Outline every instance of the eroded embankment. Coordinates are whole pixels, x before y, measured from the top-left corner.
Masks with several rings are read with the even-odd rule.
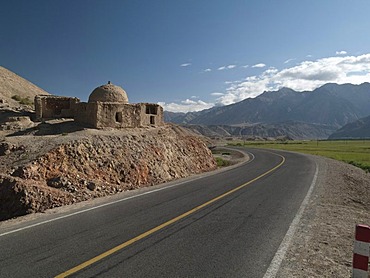
[[[47,150],[36,155],[31,152],[37,152],[26,142],[22,142],[23,146],[21,151],[17,149],[13,154],[19,152],[18,157],[25,157],[24,153],[28,152],[27,157],[34,157],[21,163],[10,163],[4,174],[0,174],[0,220],[33,212],[39,212],[47,209],[141,187],[153,185],[199,173],[216,169],[216,164],[210,151],[202,140],[187,133],[176,127],[167,126],[159,128],[130,130],[125,132],[109,131],[90,134],[79,134],[78,138],[68,135],[63,138],[63,143],[56,143],[57,138],[53,141],[50,137],[45,140],[45,144],[54,144],[53,148],[37,148]],[[44,139],[40,136],[38,143]],[[1,159],[6,159],[6,154]]]

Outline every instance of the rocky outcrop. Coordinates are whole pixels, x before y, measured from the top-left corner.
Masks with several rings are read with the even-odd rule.
[[[34,212],[41,212],[48,208],[52,208],[76,202],[77,200],[74,196],[66,192],[45,186],[42,182],[37,182],[30,180],[26,180],[1,174],[0,177],[0,220],[4,220],[9,218],[23,215]]]
[[[215,169],[216,164],[210,151],[202,140],[189,134],[177,127],[166,126],[160,128],[138,129],[120,132],[114,131],[98,131],[94,134],[87,134],[76,138],[63,135],[63,143],[56,143],[54,147],[35,157],[30,154],[26,155],[34,158],[7,169],[8,173],[0,177],[0,220],[32,212],[44,211],[46,209],[132,189],[161,183],[175,179]],[[26,157],[22,153],[18,150],[20,157]],[[50,144],[50,137],[44,143]],[[23,151],[27,152],[27,145]]]

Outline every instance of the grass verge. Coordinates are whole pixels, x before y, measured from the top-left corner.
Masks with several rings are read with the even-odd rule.
[[[327,157],[348,163],[358,167],[370,173],[370,140],[338,140],[332,141],[326,140],[324,141],[292,141],[276,142],[266,141],[241,142],[230,144],[231,145],[250,147],[285,150],[298,152],[323,156]]]
[[[231,162],[227,160],[223,159],[219,157],[215,157],[216,162],[218,167],[223,167],[230,166],[231,164]]]

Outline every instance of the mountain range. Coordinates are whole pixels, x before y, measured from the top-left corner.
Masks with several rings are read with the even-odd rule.
[[[370,137],[370,116],[363,118],[356,121],[348,124],[344,126],[329,136],[329,139],[369,139]]]
[[[345,84],[341,85],[330,83],[311,91],[298,92],[288,88],[281,88],[281,90],[265,92],[255,98],[248,98],[242,101],[226,106],[216,107],[197,112],[183,113],[165,113],[165,120],[179,124],[209,126],[228,126],[239,127],[237,134],[232,132],[231,135],[240,135],[240,128],[249,130],[253,127],[259,127],[263,126],[270,130],[279,130],[279,134],[290,136],[295,139],[327,138],[331,133],[349,123],[353,122],[370,115],[370,83],[364,83],[360,85]],[[304,132],[308,126],[316,132]],[[262,133],[266,133],[266,129],[261,128]],[[257,132],[255,135],[263,136]],[[274,135],[273,131],[270,135]]]

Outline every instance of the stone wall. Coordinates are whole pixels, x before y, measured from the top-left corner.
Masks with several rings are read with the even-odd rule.
[[[141,121],[140,125],[143,126],[151,126],[149,125],[159,126],[163,125],[164,121],[163,116],[163,109],[160,105],[156,104],[148,103],[139,103],[140,109],[140,115]]]
[[[36,95],[34,101],[35,105],[36,117],[37,120],[45,119],[64,118],[74,118],[75,108],[76,104],[80,102],[79,98],[69,97],[54,96],[46,95]]]
[[[98,104],[96,103],[87,103],[83,102],[77,104],[76,107],[74,116],[74,120],[75,122],[87,127],[97,128],[97,118]]]
[[[113,128],[130,128],[148,126],[159,126],[163,125],[163,110],[161,106],[156,104],[141,103],[137,104],[128,104],[101,102],[97,102],[97,121],[95,127],[98,128],[110,127]]]
[[[111,127],[112,128],[131,128],[140,126],[140,113],[138,113],[138,106],[136,105],[117,103],[101,102],[97,102],[97,120],[96,127],[99,128]]]
[[[85,127],[99,128],[129,128],[149,126],[161,126],[164,124],[163,113],[163,109],[160,105],[150,103],[128,104],[113,102],[80,102],[78,98],[43,95],[35,96],[36,120],[62,118],[74,118],[74,121]]]

